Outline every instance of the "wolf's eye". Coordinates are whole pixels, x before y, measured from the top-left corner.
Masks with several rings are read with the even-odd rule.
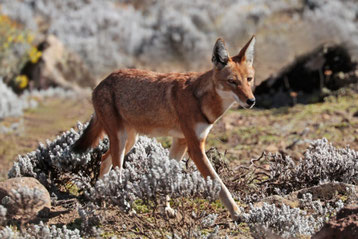
[[[230,78],[229,80],[228,78],[228,83],[233,85],[237,85],[237,83],[234,79]]]
[[[250,82],[253,80],[253,77],[247,77],[247,81]]]

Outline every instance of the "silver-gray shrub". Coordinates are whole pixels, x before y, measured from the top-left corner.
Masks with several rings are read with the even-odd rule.
[[[61,177],[66,173],[79,176],[82,180],[89,180],[91,179],[87,176],[92,173],[98,173],[96,169],[99,169],[95,165],[99,164],[101,156],[108,148],[108,141],[105,140],[100,142],[99,146],[82,154],[74,154],[71,150],[71,145],[79,138],[83,131],[83,128],[87,126],[80,123],[78,123],[79,133],[73,129],[65,132],[54,140],[53,141],[47,140],[46,145],[41,143],[36,150],[26,154],[18,156],[13,166],[8,173],[9,178],[25,176],[35,177],[48,188],[61,181]]]
[[[352,49],[355,57],[358,57],[358,27],[356,17],[358,10],[358,6],[356,0],[347,0],[343,1],[333,0],[335,1],[308,0],[305,5],[309,6],[303,14],[303,18],[307,21],[311,23],[312,30],[316,29],[315,34],[317,39],[328,38],[330,42],[344,42],[348,49]],[[331,38],[332,34],[337,34],[341,37],[335,38]],[[324,25],[329,27],[319,27]]]
[[[339,199],[334,202],[335,201],[329,202],[331,201],[323,202],[319,200],[312,201],[312,194],[308,193],[305,194],[303,194],[301,199],[299,199],[300,208],[304,208],[303,209],[312,211],[312,215],[317,217],[321,217],[325,220],[328,220],[331,216],[335,214],[341,209],[344,207],[344,203]]]
[[[90,202],[90,203],[87,204],[78,208],[78,213],[82,221],[81,224],[81,234],[83,235],[86,233],[87,236],[96,237],[97,239],[100,235],[102,231],[101,230],[98,226],[104,222],[105,218],[105,216],[100,214],[104,211],[98,210],[99,206],[94,204]]]
[[[215,180],[208,179],[204,179],[198,171],[186,172],[184,164],[168,158],[168,152],[156,140],[145,137],[139,137],[138,141],[126,157],[124,169],[120,172],[118,168],[112,171],[103,178],[103,180],[98,180],[95,187],[91,188],[87,193],[88,198],[95,202],[108,202],[126,209],[129,209],[131,205],[136,199],[151,200],[164,199],[167,194],[172,198],[185,197],[195,197],[206,198],[209,200],[216,200],[221,189],[220,183]]]
[[[214,225],[215,225],[216,220],[218,216],[218,214],[213,214],[215,213],[211,214],[210,214],[206,216],[201,219],[200,223],[203,228],[212,227]]]
[[[7,211],[6,207],[5,207],[2,205],[0,205],[0,225],[2,225],[6,223],[8,219],[7,216]]]
[[[86,126],[78,123],[79,133],[72,129],[64,133],[52,141],[48,140],[46,145],[40,144],[37,150],[24,155],[19,156],[13,166],[8,173],[9,177],[31,176],[39,179],[51,192],[54,185],[63,182],[64,175],[68,174],[70,181],[76,183],[79,189],[86,190],[90,199],[94,201],[109,201],[116,205],[122,206],[126,208],[136,199],[158,199],[169,194],[172,198],[183,197],[204,197],[212,200],[216,199],[221,188],[220,184],[216,181],[202,178],[198,171],[187,173],[183,164],[169,159],[168,153],[156,140],[145,137],[140,137],[134,147],[125,158],[124,168],[122,172],[122,182],[120,182],[120,174],[118,170],[113,170],[102,180],[97,181],[95,188],[91,186],[97,178],[89,175],[98,174],[101,155],[108,149],[108,140],[101,141],[98,147],[90,150],[82,154],[74,154],[71,150],[71,146],[80,136]]]
[[[77,97],[77,95],[75,91],[66,89],[59,87],[50,87],[46,89],[35,89],[30,91],[28,90],[24,91],[23,96],[25,98],[30,99],[34,98],[38,99],[53,98],[58,98],[65,99],[72,98],[72,99]]]
[[[278,192],[286,194],[292,191],[311,186],[317,185],[323,182],[342,182],[352,184],[358,184],[358,152],[347,147],[345,148],[336,148],[326,139],[319,139],[311,142],[308,148],[305,152],[303,158],[296,163],[288,156],[283,156],[280,154],[268,155],[271,161],[270,166],[271,166],[270,171],[271,177],[268,181],[268,191],[271,193],[276,193]]]
[[[250,228],[255,228],[257,224],[262,226],[266,229],[272,230],[276,233],[284,237],[297,237],[301,235],[312,235],[322,228],[325,222],[327,222],[331,216],[335,215],[344,206],[342,201],[338,200],[334,202],[322,202],[319,200],[313,201],[311,193],[303,194],[303,198],[299,200],[301,208],[292,208],[284,204],[278,207],[274,204],[268,204],[264,202],[262,206],[254,207],[250,202],[250,209],[248,213],[243,213],[242,218],[249,224]],[[307,211],[310,211],[310,215],[307,215]]]
[[[73,239],[78,239],[82,238],[78,229],[73,230],[67,229],[66,224],[62,227],[55,227],[57,226],[53,225],[50,227],[46,225],[44,225],[42,221],[37,225],[33,225],[27,228],[21,232],[13,229],[12,227],[6,227],[2,230],[0,230],[0,238],[7,239],[35,239],[39,238],[48,239],[56,238]]]
[[[3,81],[1,77],[0,78],[0,96],[1,94],[0,101],[0,119],[1,119],[12,116],[15,117],[21,116],[23,114],[23,110],[29,108],[35,103],[31,101],[28,101],[25,97],[20,97],[13,92],[12,89],[7,86]]]
[[[322,226],[322,222],[318,220],[311,216],[307,216],[305,211],[303,211],[298,208],[291,208],[288,206],[283,204],[280,209],[273,204],[264,203],[262,207],[254,207],[251,203],[249,212],[242,215],[244,221],[248,223],[250,227],[255,227],[255,224],[261,224],[264,228],[273,230],[275,232],[285,237],[291,236],[295,237],[299,235],[310,235],[314,233],[318,228]]]

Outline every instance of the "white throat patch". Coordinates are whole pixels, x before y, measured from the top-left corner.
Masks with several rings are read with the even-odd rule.
[[[237,96],[231,91],[225,91],[220,89],[216,89],[216,90],[218,94],[222,100],[222,107],[224,111],[225,111],[231,107],[235,102],[239,100]]]
[[[235,102],[239,103],[242,107],[246,107],[247,105],[239,99],[239,98],[234,92],[230,91],[225,91],[220,89],[216,89],[216,90],[218,94],[221,98],[223,102],[222,108],[223,106],[224,111],[228,110]]]
[[[195,132],[197,136],[199,139],[203,139],[206,138],[213,125],[212,124],[202,123],[197,123],[195,126]]]

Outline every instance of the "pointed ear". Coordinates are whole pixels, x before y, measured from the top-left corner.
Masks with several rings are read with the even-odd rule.
[[[246,44],[240,51],[238,55],[232,58],[233,61],[238,62],[246,61],[248,64],[252,65],[254,60],[254,48],[256,39],[254,34],[249,41]]]
[[[224,40],[222,38],[218,38],[213,49],[212,60],[212,61],[214,65],[217,69],[222,69],[227,63],[229,59],[229,56],[227,50],[225,46]]]

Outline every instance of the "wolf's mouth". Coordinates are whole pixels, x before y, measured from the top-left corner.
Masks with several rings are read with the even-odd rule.
[[[240,100],[238,96],[236,95],[234,95],[234,98],[237,103],[242,107],[246,109],[249,109],[253,107],[254,105],[255,104],[251,105],[251,106],[244,102]]]

